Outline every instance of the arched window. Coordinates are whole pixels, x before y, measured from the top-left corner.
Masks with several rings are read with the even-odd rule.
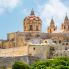
[[[55,32],[55,27],[54,30]]]
[[[65,25],[64,28],[65,30]]]
[[[32,25],[31,24],[29,30],[32,31],[33,29]]]
[[[59,43],[61,43],[61,40],[59,40]]]
[[[36,26],[36,31],[38,31],[38,26]]]

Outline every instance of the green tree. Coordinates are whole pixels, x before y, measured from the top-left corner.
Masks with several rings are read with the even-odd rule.
[[[31,67],[31,69],[69,69],[69,58],[67,57],[59,57],[57,58],[49,59],[45,61],[38,61],[34,63]]]
[[[13,64],[12,69],[30,69],[30,67],[26,64],[21,61],[16,61],[14,65]]]

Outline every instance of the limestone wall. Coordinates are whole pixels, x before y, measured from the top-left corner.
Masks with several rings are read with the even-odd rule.
[[[29,45],[29,55],[38,57],[42,59],[46,59],[47,58],[49,49],[47,48],[50,48],[46,45]]]
[[[28,47],[26,46],[22,46],[24,47],[17,47],[5,49],[0,49],[0,57],[7,57],[20,56],[27,55],[28,53]]]

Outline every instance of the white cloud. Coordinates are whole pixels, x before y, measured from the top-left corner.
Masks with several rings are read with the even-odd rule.
[[[0,13],[2,13],[6,10],[12,10],[17,7],[17,6],[20,2],[20,0],[0,0]]]
[[[60,1],[62,0],[49,0],[49,2],[42,6],[44,7],[40,10],[42,10],[41,13],[42,11],[41,16],[45,18],[46,18],[48,25],[49,23],[51,18],[54,17],[55,19],[56,20],[60,20],[58,19],[62,20],[62,18],[66,15],[66,11],[67,12],[69,16],[69,8],[64,5],[65,4]]]

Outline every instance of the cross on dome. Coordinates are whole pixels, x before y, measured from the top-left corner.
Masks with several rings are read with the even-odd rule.
[[[35,15],[34,12],[33,8],[31,11],[31,14],[29,15]]]

